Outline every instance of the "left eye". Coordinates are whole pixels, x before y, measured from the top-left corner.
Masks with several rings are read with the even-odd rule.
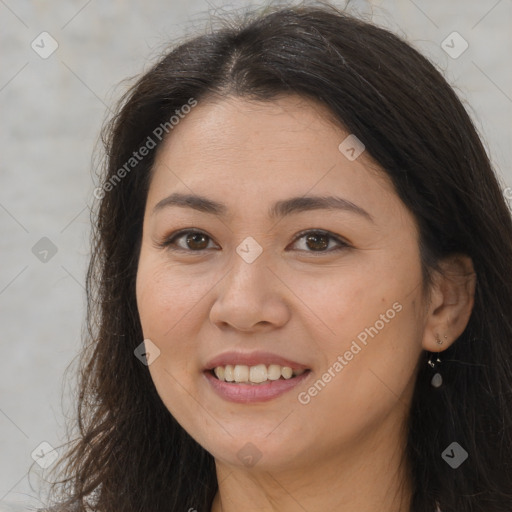
[[[322,230],[310,230],[301,233],[295,238],[294,243],[302,239],[306,245],[311,250],[303,249],[298,249],[307,252],[330,252],[349,247],[349,244],[337,236],[329,232]],[[208,241],[212,238],[204,232],[193,230],[186,230],[173,234],[160,245],[170,250],[190,252],[199,252],[208,249]],[[185,239],[185,246],[177,244],[176,241]],[[330,241],[333,241],[338,245],[333,248],[329,248]]]
[[[349,245],[339,237],[329,232],[321,230],[311,230],[300,234],[295,240],[295,242],[304,238],[306,246],[314,250],[305,252],[330,252],[349,247]],[[330,242],[331,239],[338,245],[325,251],[323,249],[329,248]]]

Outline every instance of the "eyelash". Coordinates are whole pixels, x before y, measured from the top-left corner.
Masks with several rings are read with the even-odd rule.
[[[352,247],[348,243],[338,236],[328,231],[317,229],[311,229],[298,233],[296,237],[292,243],[295,243],[302,238],[309,234],[318,234],[326,236],[330,239],[335,240],[339,245],[333,249],[324,250],[322,251],[300,250],[300,252],[306,252],[315,255],[327,254]],[[174,246],[176,240],[188,234],[199,234],[204,235],[211,241],[213,240],[208,234],[202,231],[190,229],[185,229],[173,233],[159,244],[158,242],[159,247],[176,252],[197,253],[202,253],[209,249],[193,250]]]

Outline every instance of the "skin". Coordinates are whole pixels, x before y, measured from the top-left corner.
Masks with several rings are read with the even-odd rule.
[[[239,97],[201,102],[175,127],[158,152],[148,194],[137,280],[137,303],[144,336],[158,346],[161,354],[148,366],[155,386],[165,405],[187,432],[215,457],[219,487],[211,511],[372,511],[393,512],[409,510],[412,489],[407,464],[401,465],[406,434],[404,423],[409,408],[421,351],[443,351],[463,332],[472,310],[474,290],[471,261],[461,255],[442,262],[447,276],[436,275],[429,301],[423,288],[416,221],[396,194],[388,178],[364,152],[352,162],[337,148],[349,133],[329,122],[325,107],[294,95],[270,102],[252,102]],[[209,359],[228,350],[251,352],[256,350],[269,351],[307,365],[312,372],[300,386],[270,401],[256,404],[233,404],[216,395],[202,373]],[[337,195],[364,209],[373,219],[348,211],[322,209],[297,213],[273,221],[266,213],[274,201],[305,195]],[[298,394],[307,391],[348,349],[360,333],[377,322],[396,302],[402,307],[362,349],[307,404],[299,403]],[[154,205],[174,192],[201,194],[226,205],[229,214],[223,218],[188,208],[172,206],[153,212]],[[298,235],[300,231],[323,229],[344,239],[350,245],[336,252],[337,240],[328,238],[329,249],[322,249]],[[206,233],[203,245],[186,242],[186,235],[174,242],[186,252],[175,252],[158,244],[184,227]],[[250,235],[263,248],[260,257],[248,264],[235,250]],[[253,466],[245,465],[236,455],[249,441],[260,458]],[[445,342],[440,346],[435,342],[436,334]]]

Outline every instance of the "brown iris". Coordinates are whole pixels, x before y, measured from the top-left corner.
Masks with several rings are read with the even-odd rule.
[[[202,250],[206,248],[208,244],[208,238],[205,234],[199,233],[191,233],[193,234],[189,234],[186,238],[186,242],[188,246],[192,249]],[[197,244],[202,246],[193,245],[196,244]],[[204,242],[204,246],[200,244],[203,244]]]
[[[314,234],[310,234],[306,235],[306,242],[309,248],[316,250],[320,249],[324,249],[328,247],[328,242],[329,236],[325,234],[318,233]],[[311,241],[314,245],[312,246],[308,245]]]

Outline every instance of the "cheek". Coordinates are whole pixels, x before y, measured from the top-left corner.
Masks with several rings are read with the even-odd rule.
[[[316,449],[328,451],[333,435],[331,426],[336,425],[336,439],[340,442],[350,442],[357,436],[377,430],[391,413],[399,423],[408,409],[415,380],[415,369],[421,350],[421,337],[418,332],[415,312],[410,301],[400,301],[402,309],[397,313],[388,300],[385,308],[374,308],[378,315],[371,313],[359,314],[356,318],[347,316],[344,323],[341,316],[337,332],[339,336],[335,343],[324,344],[323,349],[327,355],[325,365],[315,374],[315,379],[298,391],[299,413],[308,421],[300,422],[300,436],[318,438]],[[383,314],[388,323],[378,317]]]
[[[190,315],[213,285],[207,276],[195,277],[173,265],[160,261],[155,258],[142,256],[139,265],[137,276],[136,293],[138,310],[145,337],[153,337],[161,342],[175,338],[175,334],[188,320]]]
[[[419,289],[414,283],[420,276],[420,269],[413,262],[405,273],[391,267],[384,261],[381,266],[373,260],[371,265],[357,264],[345,269],[336,276],[331,276],[323,280],[305,279],[299,288],[301,298],[308,308],[317,314],[318,334],[325,333],[322,338],[323,350],[330,352],[349,348],[351,340],[358,338],[363,344],[374,336],[381,337],[381,333],[388,333],[393,325],[397,327],[407,315],[402,312],[405,307],[412,315],[406,323],[417,324],[417,319],[412,305]],[[407,262],[399,261],[397,265],[403,268]]]
[[[405,391],[412,388],[417,361],[421,353],[422,326],[418,314],[418,304],[422,304],[421,287],[417,285],[421,278],[421,267],[412,250],[410,259],[397,257],[391,265],[386,258],[382,260],[382,266],[375,265],[371,268],[359,268],[343,274],[337,283],[330,282],[321,289],[311,286],[310,304],[320,315],[327,334],[315,342],[323,353],[325,362],[319,370],[315,386],[305,389],[302,403],[311,400],[311,407],[324,412],[323,419],[328,415],[332,421],[350,417],[362,427],[369,420],[381,416],[395,404]],[[343,403],[343,408],[331,407],[336,403]]]
[[[141,259],[138,270],[136,291],[138,310],[144,338],[152,341],[160,351],[159,357],[148,367],[158,392],[168,408],[172,410],[179,401],[178,397],[181,396],[180,385],[193,392],[190,388],[193,377],[198,371],[197,364],[198,341],[197,325],[193,321],[193,317],[198,314],[201,299],[211,287],[206,280],[196,279],[191,283],[190,276],[185,276],[176,266],[170,267],[164,263],[152,261],[150,257]],[[189,401],[191,397],[182,396],[181,401]]]
[[[188,429],[193,423],[190,404],[191,398],[197,394],[193,377],[198,373],[195,356],[198,349],[196,345],[197,337],[190,323],[194,309],[206,291],[200,286],[191,286],[189,277],[185,278],[177,269],[153,260],[148,256],[141,255],[137,276],[136,291],[138,310],[144,337],[151,340],[160,350],[160,354],[148,368],[158,394],[167,408],[180,423]]]

